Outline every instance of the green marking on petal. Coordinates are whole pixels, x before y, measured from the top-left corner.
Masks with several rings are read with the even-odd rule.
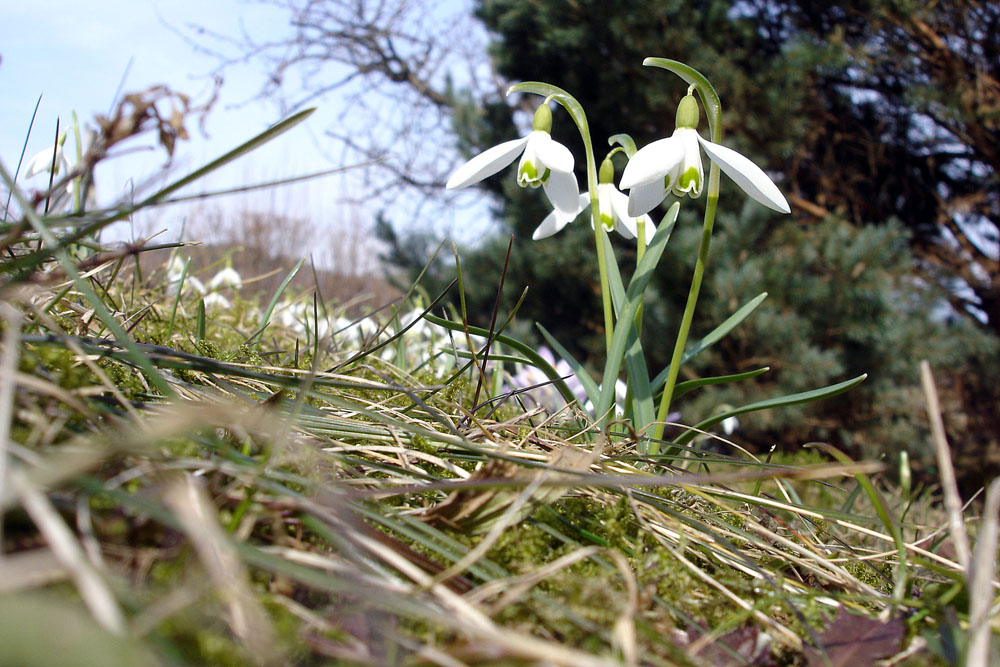
[[[538,180],[538,174],[534,164],[528,161],[525,161],[520,164],[517,178],[519,186],[523,187]]]
[[[608,231],[614,231],[614,221],[613,216],[601,213],[600,217],[600,221],[604,228]]]
[[[681,175],[678,182],[677,189],[686,192],[693,190],[700,191],[701,185],[701,181],[697,167],[691,166]]]

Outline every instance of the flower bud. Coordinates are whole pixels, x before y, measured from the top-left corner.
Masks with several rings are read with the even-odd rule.
[[[700,115],[698,103],[693,95],[687,94],[680,102],[677,108],[675,126],[677,128],[684,128],[697,129]]]
[[[614,179],[614,165],[610,158],[605,158],[601,164],[599,172],[599,184],[613,183]]]
[[[538,107],[533,118],[532,129],[535,131],[551,132],[552,118],[552,114],[548,105],[544,103]]]

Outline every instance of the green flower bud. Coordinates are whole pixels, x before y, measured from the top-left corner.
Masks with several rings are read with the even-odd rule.
[[[680,102],[677,108],[675,126],[677,128],[684,128],[697,129],[700,115],[699,109],[697,101],[693,95],[687,94]]]
[[[614,166],[610,158],[605,158],[601,164],[599,172],[599,183],[604,184],[609,183],[613,183],[614,177]]]
[[[543,131],[549,133],[551,132],[552,118],[552,114],[548,105],[544,103],[538,107],[534,115],[532,126],[532,129],[536,131]]]

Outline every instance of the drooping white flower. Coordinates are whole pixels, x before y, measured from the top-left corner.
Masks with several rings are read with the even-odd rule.
[[[239,273],[234,270],[231,266],[226,266],[214,275],[209,284],[209,289],[228,286],[233,287],[238,290],[242,285],[242,279]]]
[[[212,292],[207,295],[203,299],[206,309],[227,309],[231,307],[230,301],[223,295],[217,292]]]
[[[739,421],[737,417],[733,416],[729,416],[722,420],[721,424],[723,431],[726,436],[729,436],[733,434],[739,426]]]
[[[655,225],[649,215],[631,216],[628,212],[628,198],[613,185],[614,168],[611,160],[606,158],[602,163],[599,174],[598,195],[599,216],[601,223],[607,231],[616,231],[627,239],[637,238],[639,223],[643,223],[644,241],[647,246],[656,230]],[[533,233],[533,239],[537,240],[554,235],[578,216],[570,217],[555,209],[543,221]],[[584,193],[579,196],[580,214],[590,206],[589,193]]]
[[[573,170],[574,158],[568,148],[553,139],[550,134],[552,117],[548,104],[542,104],[535,112],[531,132],[526,137],[502,143],[489,149],[465,163],[452,174],[445,186],[449,189],[458,189],[480,181],[498,172],[511,163],[520,155],[517,177],[518,184],[522,187],[542,187],[554,208],[565,216],[575,217],[579,210],[579,190]]]
[[[686,194],[694,198],[700,197],[704,176],[699,146],[719,168],[756,201],[780,213],[789,213],[790,209],[785,198],[770,178],[756,165],[746,157],[733,150],[702,138],[697,131],[699,116],[698,103],[690,92],[679,103],[676,119],[676,128],[671,137],[653,142],[636,152],[629,161],[623,173],[620,188],[629,190],[628,213],[635,216],[652,211],[670,192],[680,197]]]
[[[49,147],[30,158],[25,167],[24,178],[30,178],[38,174],[53,172],[54,161],[56,175],[64,174],[69,171],[70,166],[64,151],[64,146],[67,135],[64,131],[59,137],[55,145]],[[55,160],[52,159],[55,154]]]

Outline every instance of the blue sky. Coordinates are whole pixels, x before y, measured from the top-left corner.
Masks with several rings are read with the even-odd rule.
[[[204,101],[213,87],[211,75],[217,60],[192,48],[174,31],[192,22],[218,33],[232,35],[244,28],[258,39],[277,38],[285,32],[288,18],[283,11],[258,3],[233,0],[183,0],[143,2],[139,0],[25,0],[7,3],[0,29],[0,160],[13,172],[38,95],[43,95],[25,158],[51,145],[57,116],[64,128],[75,110],[82,122],[108,111],[124,75],[123,92],[142,90],[154,84],[163,84]],[[187,126],[193,140],[179,143],[173,166],[178,175],[220,155],[281,118],[274,104],[251,100],[261,84],[263,72],[251,65],[227,69],[220,97],[206,123],[207,138],[192,120]],[[218,174],[202,185],[219,188],[278,178],[336,166],[322,152],[331,148],[322,130],[338,116],[337,99],[325,99],[319,111],[303,125]],[[352,187],[348,177],[328,177],[324,182],[251,197],[249,207],[275,207],[289,214],[311,216],[331,208],[340,193]],[[162,150],[141,150],[98,168],[97,189],[102,203],[114,199],[128,186],[128,179],[156,173],[166,161]],[[177,226],[177,215],[162,212],[155,223],[165,227]],[[149,147],[156,141],[151,134],[130,146]],[[454,228],[454,219],[444,227]]]

